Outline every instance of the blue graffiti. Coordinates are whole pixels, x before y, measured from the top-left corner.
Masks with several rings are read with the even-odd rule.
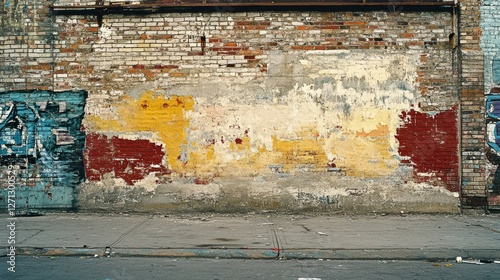
[[[487,122],[487,142],[490,147],[496,152],[500,152],[500,96],[493,95],[491,96],[487,96],[486,102]]]
[[[36,156],[35,149],[35,126],[38,119],[34,110],[34,109],[27,107],[26,104],[11,103],[7,103],[0,106],[0,130],[2,133],[0,139],[0,156],[12,155],[21,156]]]
[[[500,128],[500,95],[491,95],[486,97],[487,141],[488,147],[486,150],[486,155],[488,159],[492,164],[497,165],[497,168],[492,183],[489,187],[490,191],[494,193],[500,193]]]
[[[0,162],[2,167],[13,165],[19,169],[17,199],[28,204],[33,208],[75,208],[75,198],[74,189],[77,184],[83,181],[85,177],[83,161],[83,154],[85,135],[81,128],[87,94],[85,91],[58,92],[40,91],[18,91],[0,93]]]

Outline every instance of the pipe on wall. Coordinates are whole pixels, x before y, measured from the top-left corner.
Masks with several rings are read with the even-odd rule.
[[[187,0],[171,1],[158,0],[154,1],[147,1],[143,3],[115,2],[104,3],[103,1],[96,1],[96,5],[51,5],[50,9],[61,11],[67,11],[71,10],[76,11],[103,9],[110,11],[114,10],[118,11],[123,9],[130,10],[155,9],[162,8],[192,8],[215,7],[315,7],[354,7],[401,6],[434,7],[455,7],[458,2],[446,0],[445,1],[433,0],[414,0],[408,1],[404,0],[392,1],[364,0],[350,1],[329,0],[323,1],[303,1],[299,2],[291,1],[249,1],[239,0],[228,2],[219,2],[219,0],[212,0],[207,2],[206,0]]]

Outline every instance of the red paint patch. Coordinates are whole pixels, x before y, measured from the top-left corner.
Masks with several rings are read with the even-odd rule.
[[[131,140],[121,139],[117,137],[108,138],[106,135],[91,133],[86,136],[86,147],[84,153],[84,161],[86,172],[86,178],[91,181],[100,181],[105,173],[113,172],[116,178],[122,178],[128,185],[132,185],[143,178],[150,173],[154,172],[162,174],[167,174],[167,170],[162,164],[162,160],[165,154],[162,150],[162,146],[151,142],[147,140]]]
[[[237,144],[242,144],[243,141],[241,140],[243,139],[237,138],[235,140],[236,145]]]
[[[409,157],[414,170],[414,177],[417,182],[426,182],[444,186],[448,190],[455,192],[459,191],[459,177],[458,172],[459,168],[458,149],[458,134],[457,115],[456,108],[451,109],[432,116],[412,110],[409,112],[403,112],[400,117],[406,122],[402,127],[398,128],[396,137],[399,141],[399,155]],[[418,176],[419,173],[435,174],[435,176]]]

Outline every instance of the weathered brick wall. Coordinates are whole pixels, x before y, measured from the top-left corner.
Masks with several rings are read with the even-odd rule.
[[[59,15],[42,19],[40,14],[26,16],[39,19],[37,29],[30,35],[27,27],[2,33],[4,58],[11,67],[5,68],[0,81],[2,90],[29,88],[62,90],[85,89],[88,93],[83,124],[87,138],[83,155],[87,183],[78,185],[80,205],[85,208],[102,207],[126,207],[138,210],[194,209],[221,210],[276,209],[336,209],[348,211],[393,211],[452,212],[457,210],[459,183],[458,136],[458,83],[449,38],[453,24],[450,10],[418,11],[380,9],[366,11],[247,11],[239,10],[204,12],[121,14],[106,14],[100,28],[94,15]],[[464,47],[463,60],[470,59]],[[461,94],[466,97],[467,82]]]
[[[483,53],[480,46],[480,40],[482,32],[480,25],[480,7],[481,1],[475,0],[469,0],[465,1],[461,1],[460,32],[460,52],[462,68],[461,79],[461,109],[462,135],[461,139],[462,151],[462,204],[466,207],[486,207],[486,184],[484,147],[485,135],[484,112],[484,73],[483,69],[484,62]]]
[[[53,50],[54,30],[52,23],[53,19],[47,6],[54,1],[24,1],[16,0],[14,1],[4,1],[4,12],[0,16],[1,27],[0,38],[1,61],[0,68],[0,91],[22,89],[48,89],[52,88],[53,82],[53,66],[55,50]]]

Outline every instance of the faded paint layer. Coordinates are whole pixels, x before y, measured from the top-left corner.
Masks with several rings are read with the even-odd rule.
[[[416,55],[401,55],[378,51],[365,52],[349,51],[330,51],[305,54],[287,54],[274,52],[269,69],[275,79],[258,81],[239,79],[228,81],[210,82],[172,88],[142,91],[137,97],[123,96],[113,106],[113,112],[100,116],[89,115],[86,119],[87,130],[103,133],[117,134],[134,132],[139,139],[142,132],[152,133],[154,141],[161,143],[165,150],[164,166],[179,174],[203,178],[245,176],[255,176],[277,172],[293,173],[306,171],[325,172],[332,166],[344,171],[347,176],[366,177],[378,177],[392,175],[398,169],[397,146],[394,136],[399,125],[399,112],[410,107],[415,100]],[[283,75],[290,71],[294,73],[295,86],[288,86],[289,78]],[[183,96],[179,93],[192,93],[188,96]],[[250,106],[246,102],[257,103]]]
[[[394,135],[399,124],[398,114],[402,109],[410,107],[410,103],[416,99],[413,94],[415,78],[407,68],[415,67],[411,62],[416,58],[386,54],[385,58],[377,57],[381,52],[368,53],[343,51],[339,52],[309,53],[307,57],[297,54],[275,53],[268,70],[276,79],[259,84],[252,81],[245,84],[240,81],[218,85],[197,86],[193,88],[184,87],[175,91],[204,92],[231,91],[231,96],[196,97],[197,108],[191,115],[193,127],[190,137],[192,141],[210,144],[211,154],[216,159],[209,162],[224,170],[228,165],[226,173],[245,175],[272,170],[269,166],[281,165],[280,172],[309,171],[324,171],[334,162],[350,176],[373,177],[385,176],[395,171],[399,162],[394,158],[396,145]],[[295,73],[295,86],[287,86],[288,78],[281,76],[288,72]],[[354,61],[364,60],[363,71],[355,71]],[[400,71],[392,67],[401,62],[407,70]],[[235,160],[246,164],[230,164]],[[246,105],[247,102],[257,102],[253,105]],[[246,139],[238,144],[239,139]],[[250,95],[252,90],[254,101]]]

